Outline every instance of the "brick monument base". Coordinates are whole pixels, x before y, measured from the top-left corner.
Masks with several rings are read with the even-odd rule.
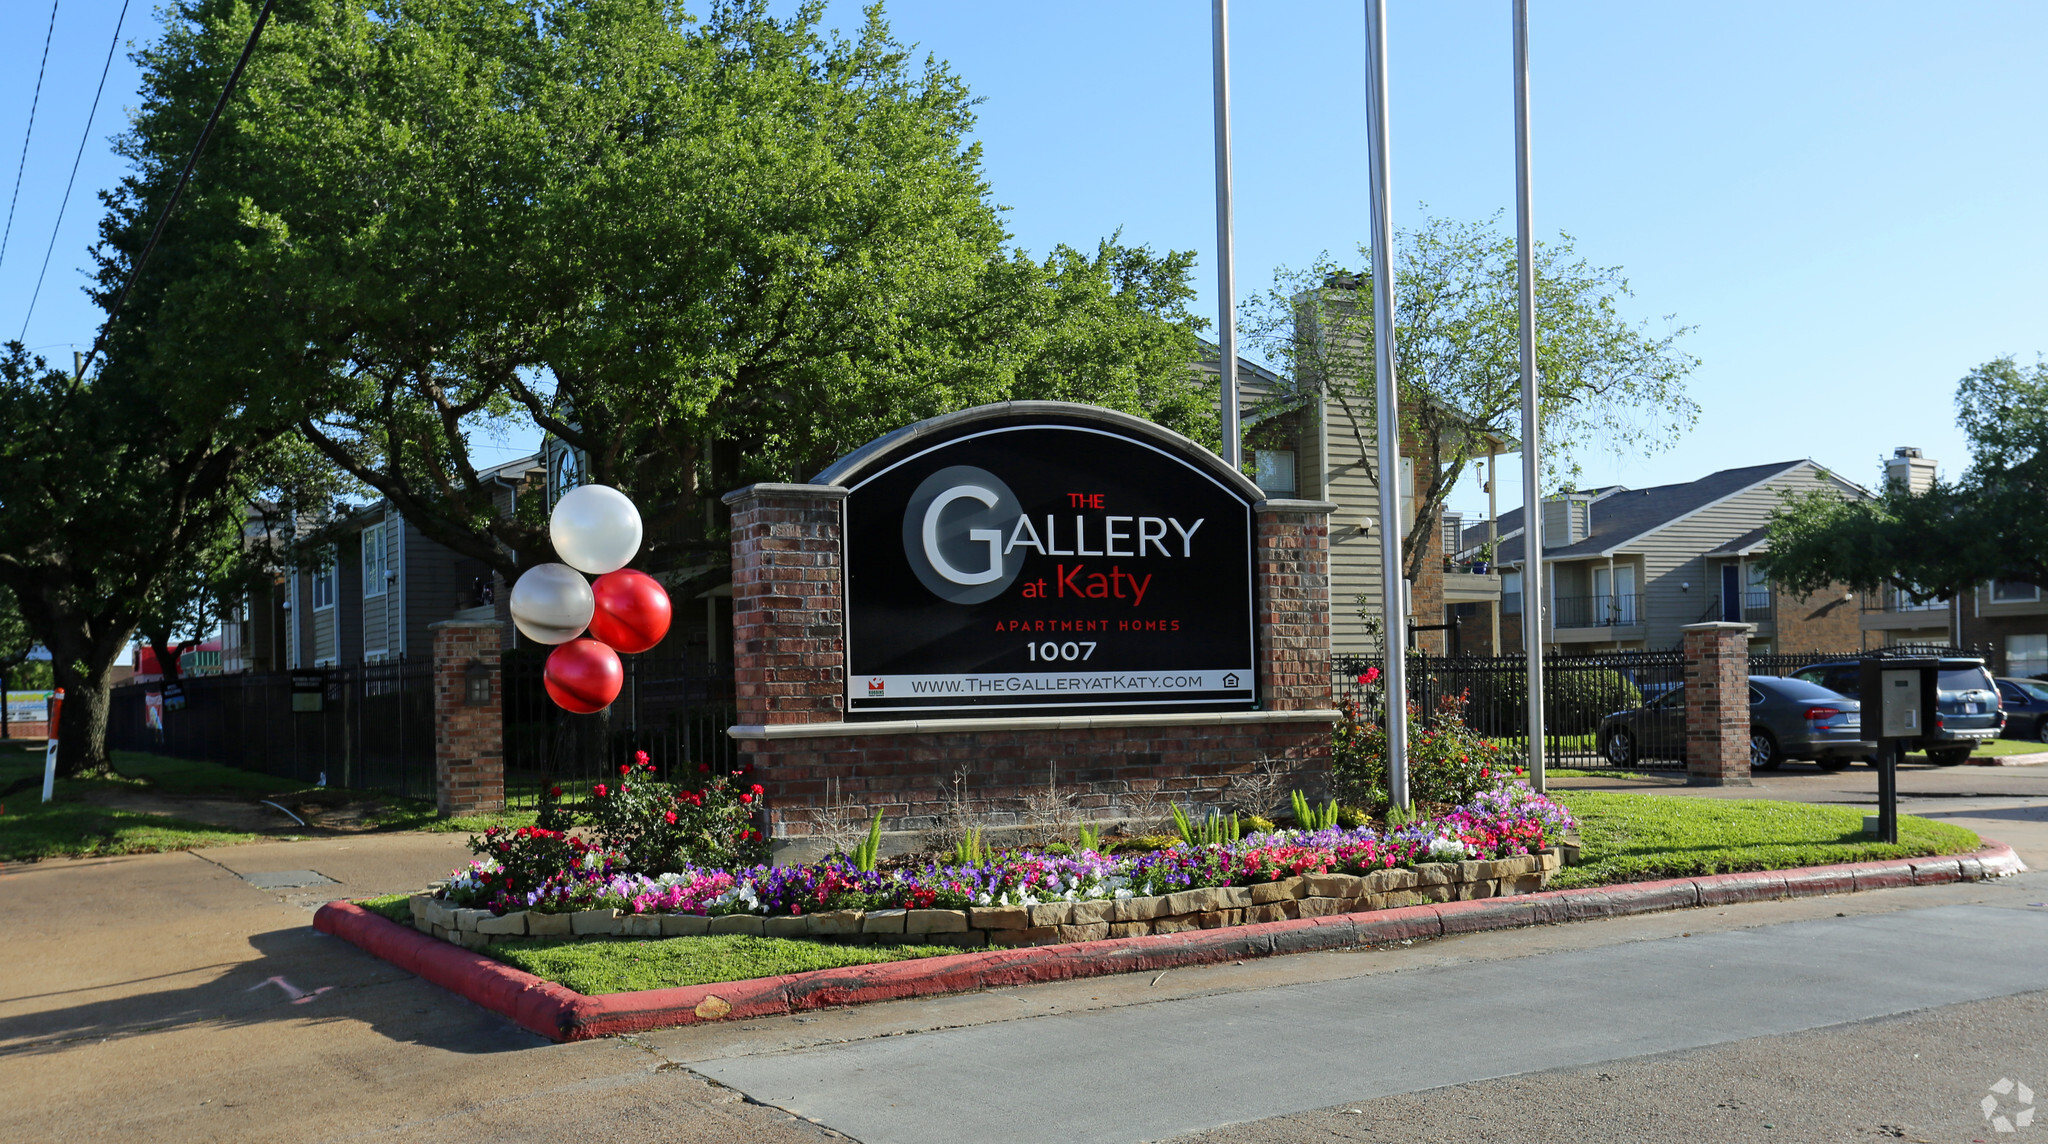
[[[864,819],[879,811],[900,846],[958,813],[991,827],[1022,824],[1036,816],[1029,802],[1049,790],[1070,801],[1072,818],[1103,823],[1219,800],[1248,780],[1283,805],[1291,788],[1317,794],[1328,786],[1333,711],[1329,672],[1328,502],[1253,500],[1253,610],[1259,709],[1212,713],[1167,713],[938,717],[916,712],[885,721],[847,721],[843,544],[847,487],[761,483],[727,495],[732,514],[736,724],[729,730],[765,791],[765,827],[780,856],[805,857],[820,847],[819,826],[842,807]]]

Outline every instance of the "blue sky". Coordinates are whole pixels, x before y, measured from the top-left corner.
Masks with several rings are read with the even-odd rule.
[[[1955,379],[1989,357],[2048,352],[2048,243],[2040,188],[2048,185],[2048,4],[1837,3],[1676,5],[1532,0],[1536,220],[1540,233],[1570,232],[1589,259],[1626,268],[1635,317],[1698,326],[1684,344],[1703,361],[1689,385],[1702,410],[1697,427],[1660,454],[1620,457],[1596,445],[1583,456],[1589,482],[1646,485],[1690,479],[1717,468],[1810,456],[1868,484],[1894,445],[1917,444],[1955,473],[1967,458],[1951,405]],[[948,60],[978,94],[987,174],[1018,243],[1040,254],[1059,241],[1083,246],[1120,228],[1126,241],[1201,252],[1202,311],[1215,309],[1208,5],[1199,1],[1004,4],[899,0],[888,8],[898,36]],[[1240,294],[1271,281],[1273,268],[1351,251],[1366,231],[1360,3],[1238,0],[1232,20]],[[1404,227],[1425,214],[1481,219],[1513,203],[1508,0],[1389,0],[1394,198]],[[63,0],[0,282],[0,339],[18,334],[120,0]],[[135,99],[135,69],[118,57],[26,342],[60,358],[91,337],[93,314],[77,291],[102,189],[122,171],[105,143]],[[50,9],[40,0],[0,4],[0,191],[10,192]],[[128,40],[154,35],[155,13],[139,2],[129,10]],[[857,4],[833,5],[833,23],[856,25]],[[1483,502],[1467,488],[1453,505],[1475,510]]]

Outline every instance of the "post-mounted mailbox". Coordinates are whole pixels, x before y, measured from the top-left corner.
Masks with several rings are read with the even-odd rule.
[[[1878,835],[1887,842],[1897,843],[1897,806],[1896,767],[1908,744],[1923,737],[1934,720],[1938,707],[1939,660],[1933,657],[1897,658],[1867,658],[1861,663],[1860,701],[1866,728],[1875,730],[1878,746],[1879,798]],[[1873,712],[1877,716],[1874,728],[1870,722]]]

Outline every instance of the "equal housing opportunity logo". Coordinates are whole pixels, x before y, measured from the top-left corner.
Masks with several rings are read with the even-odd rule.
[[[1984,1118],[1997,1133],[2011,1133],[2031,1125],[2035,1114],[2034,1093],[2026,1084],[2002,1078],[1990,1086],[1989,1093],[1978,1103]]]

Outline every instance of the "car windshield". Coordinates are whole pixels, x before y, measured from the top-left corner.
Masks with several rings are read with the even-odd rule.
[[[1938,689],[1944,691],[1993,690],[1993,683],[1988,671],[1982,667],[1944,669],[1939,672]]]

